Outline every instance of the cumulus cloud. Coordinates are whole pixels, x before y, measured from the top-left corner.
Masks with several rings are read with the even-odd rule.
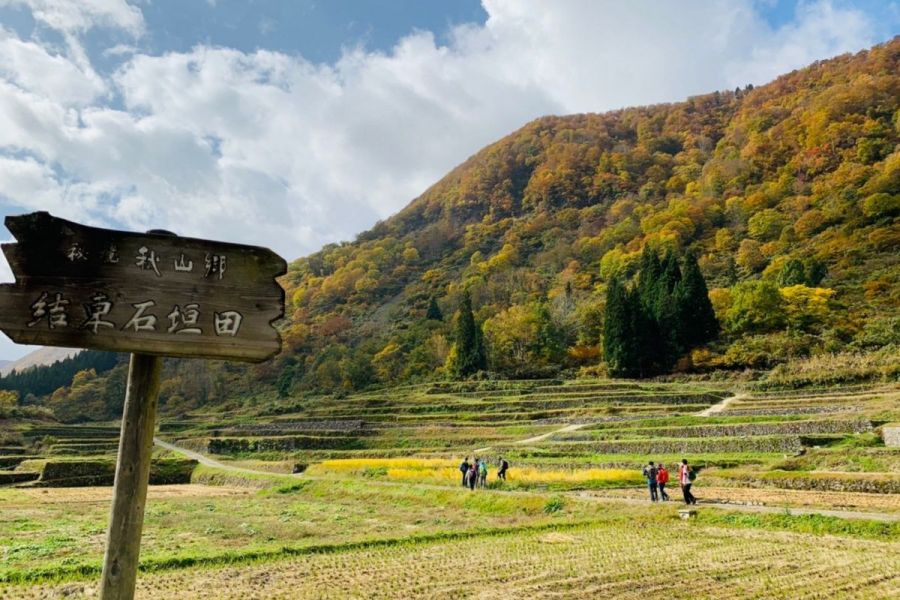
[[[96,27],[106,27],[119,29],[134,35],[139,35],[143,32],[144,24],[142,13],[138,7],[129,4],[124,0],[0,0],[0,6],[24,7],[29,9],[35,21],[45,26],[59,31],[71,33],[81,33]]]
[[[738,85],[743,81],[757,83],[763,83],[779,75],[818,60],[838,54],[857,50],[872,43],[873,25],[863,12],[836,9],[830,2],[802,3],[798,6],[796,20],[771,33],[768,44],[756,44],[749,48],[747,54],[730,61],[726,66],[733,84]]]
[[[123,62],[111,76],[99,79],[75,39],[65,57],[9,32],[0,33],[0,52],[9,47],[18,58],[0,67],[0,154],[0,205],[6,213],[41,208],[84,222],[125,226],[137,230],[161,227],[183,234],[269,245],[290,258],[352,235],[400,209],[443,174],[483,146],[542,114],[599,111],[623,106],[681,99],[688,95],[764,81],[812,61],[873,44],[874,27],[863,14],[821,2],[802,5],[794,22],[775,30],[760,17],[752,0],[677,3],[514,0],[484,0],[488,22],[454,28],[446,45],[439,45],[430,32],[412,32],[387,53],[351,48],[334,64],[313,64],[300,57],[262,50],[252,53],[200,45],[190,51],[150,55],[135,49],[109,51]],[[144,25],[137,9],[122,2],[29,0],[37,20],[71,34],[103,24],[138,34]]]
[[[3,59],[0,63],[0,77],[21,88],[42,97],[50,98],[63,105],[84,105],[93,101],[106,90],[106,85],[102,80],[90,67],[84,68],[69,57],[49,52],[45,47],[37,43],[22,40],[8,30],[0,27],[0,55]]]

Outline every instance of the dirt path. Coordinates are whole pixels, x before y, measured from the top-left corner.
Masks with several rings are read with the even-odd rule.
[[[900,514],[864,511],[791,507],[767,505],[756,505],[710,502],[699,500],[696,506],[699,510],[706,507],[751,513],[800,515],[815,515],[849,519],[857,519],[872,520],[882,522],[900,522]],[[649,500],[609,496],[589,491],[578,491],[571,494],[585,500],[604,501],[617,501],[634,505],[647,505]],[[680,504],[673,494],[672,504]],[[676,489],[675,494],[681,493]]]
[[[164,441],[155,437],[154,444],[162,448],[182,455],[186,457],[197,461],[202,465],[216,468],[232,472],[259,475],[274,476],[272,475],[285,476],[291,476],[287,474],[283,475],[261,470],[250,469],[227,464],[214,459],[202,454]]]
[[[742,393],[724,399],[718,403],[713,405],[706,409],[697,413],[695,416],[708,417],[722,413],[729,407],[731,403],[747,398],[749,394]]]
[[[529,438],[510,442],[514,445],[526,445],[542,441],[550,437],[560,433],[575,431],[589,425],[586,423],[582,423],[580,424],[570,424],[560,429]],[[486,452],[493,447],[490,446],[477,449],[473,452],[480,453]]]

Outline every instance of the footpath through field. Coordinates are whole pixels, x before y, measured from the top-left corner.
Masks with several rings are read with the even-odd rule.
[[[733,402],[745,399],[749,395],[742,393],[724,399],[718,403],[713,405],[708,408],[696,413],[697,416],[708,417],[724,412]]]
[[[580,429],[589,425],[591,423],[576,423],[567,425],[559,429],[529,438],[510,442],[514,445],[525,445],[537,443],[545,440],[555,435],[575,431]],[[733,402],[745,399],[748,395],[743,393],[726,398],[704,410],[696,413],[697,416],[708,417],[724,412],[730,405]],[[488,447],[478,448],[474,452],[479,453],[483,453],[493,448],[489,445]]]
[[[272,472],[250,469],[227,464],[211,458],[203,454],[164,441],[158,438],[154,437],[154,444],[164,449],[177,453],[194,460],[205,466],[216,468],[232,472],[249,474],[254,475],[262,475],[273,476]]]
[[[510,442],[514,445],[524,445],[536,443],[547,439],[557,434],[575,431],[589,425],[586,423],[582,423],[580,424],[570,424],[560,429],[529,438]],[[477,449],[473,452],[479,453],[483,453],[491,449],[493,447],[490,446]]]
[[[796,507],[753,504],[741,504],[725,502],[705,502],[701,499],[699,506],[718,509],[754,513],[802,515],[814,515],[857,520],[861,519],[883,522],[900,522],[900,513],[892,513]],[[227,464],[197,452],[154,438],[154,443],[160,447],[198,461],[202,465],[236,473],[242,473],[254,475],[289,477],[322,480],[326,479],[302,474],[275,474],[270,471],[251,469]],[[565,494],[584,500],[631,504],[648,504],[645,499],[616,496],[588,490],[565,492]],[[584,426],[575,425],[519,442],[526,443],[564,431],[572,431]],[[478,493],[497,493],[510,495],[531,494],[536,492],[528,491],[487,490]],[[410,487],[409,483],[380,481],[370,481],[370,483],[388,486],[397,486]],[[431,484],[412,484],[417,487],[429,489],[446,489],[446,486]]]
[[[698,506],[750,513],[779,514],[785,514],[793,516],[808,515],[814,515],[847,519],[857,519],[885,522],[900,522],[900,514],[877,512],[794,507],[757,504],[738,504],[727,502],[711,502],[700,499]],[[570,493],[583,500],[589,500],[616,501],[629,504],[642,505],[649,504],[646,499],[611,496],[591,491],[584,490]],[[681,493],[675,490],[672,495]],[[677,498],[673,503],[678,504]]]

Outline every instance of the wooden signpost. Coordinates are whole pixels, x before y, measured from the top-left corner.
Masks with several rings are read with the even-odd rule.
[[[121,430],[111,512],[101,586],[102,600],[133,599],[152,451],[160,373],[163,356],[237,360],[257,362],[270,358],[282,348],[279,334],[272,324],[284,315],[284,292],[274,279],[286,273],[286,262],[268,249],[179,237],[159,230],[141,234],[88,227],[38,212],[4,219],[18,243],[1,246],[17,282],[0,286],[0,329],[17,343],[85,348],[132,353]]]

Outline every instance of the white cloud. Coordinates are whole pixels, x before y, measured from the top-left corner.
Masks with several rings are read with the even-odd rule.
[[[10,31],[0,27],[0,55],[3,59],[0,63],[0,76],[25,90],[40,96],[50,98],[63,105],[77,104],[82,105],[89,103],[106,91],[106,86],[102,79],[88,65],[84,69],[69,57],[51,53],[38,43],[23,41]]]
[[[15,280],[8,262],[2,252],[0,252],[0,283],[10,283]],[[0,244],[10,243],[11,240],[0,240]]]
[[[733,85],[740,85],[746,82],[763,83],[785,73],[818,60],[842,53],[855,51],[872,44],[873,25],[863,13],[850,10],[838,10],[828,1],[815,3],[801,3],[798,7],[795,21],[772,33],[767,44],[755,44],[746,56],[739,57],[727,64]]]
[[[269,245],[290,258],[315,250],[324,243],[349,237],[401,208],[447,171],[486,144],[540,115],[605,110],[622,106],[683,99],[687,95],[764,81],[810,61],[872,44],[873,27],[861,13],[837,9],[827,2],[803,5],[793,23],[775,31],[757,14],[753,0],[683,3],[510,0],[485,0],[488,23],[455,28],[449,46],[439,46],[430,32],[418,32],[404,38],[388,53],[349,49],[334,65],[315,65],[300,58],[263,50],[251,53],[199,45],[189,52],[157,55],[125,52],[122,67],[99,86],[75,36],[69,36],[69,53],[62,57],[9,34],[0,41],[24,57],[0,68],[0,148],[14,151],[0,167],[0,205],[18,209],[42,208],[87,222],[120,224],[134,229],[165,228],[184,234]],[[32,2],[41,21],[71,33],[104,23],[139,32],[143,22],[123,3],[90,3],[93,11],[73,16],[70,2]],[[123,102],[119,109],[108,104],[109,89]],[[40,66],[46,78],[28,73],[29,65]]]
[[[69,33],[81,33],[96,27],[106,27],[120,29],[134,35],[140,35],[143,31],[144,25],[143,16],[139,8],[128,4],[125,0],[0,0],[0,6],[27,7],[36,21],[50,28]]]
[[[17,358],[25,354],[32,347],[17,346],[7,338],[4,334],[0,333],[0,359],[7,360]],[[0,284],[13,282],[14,280],[11,270],[4,255],[0,251]],[[0,239],[0,243],[7,243],[10,241]]]

